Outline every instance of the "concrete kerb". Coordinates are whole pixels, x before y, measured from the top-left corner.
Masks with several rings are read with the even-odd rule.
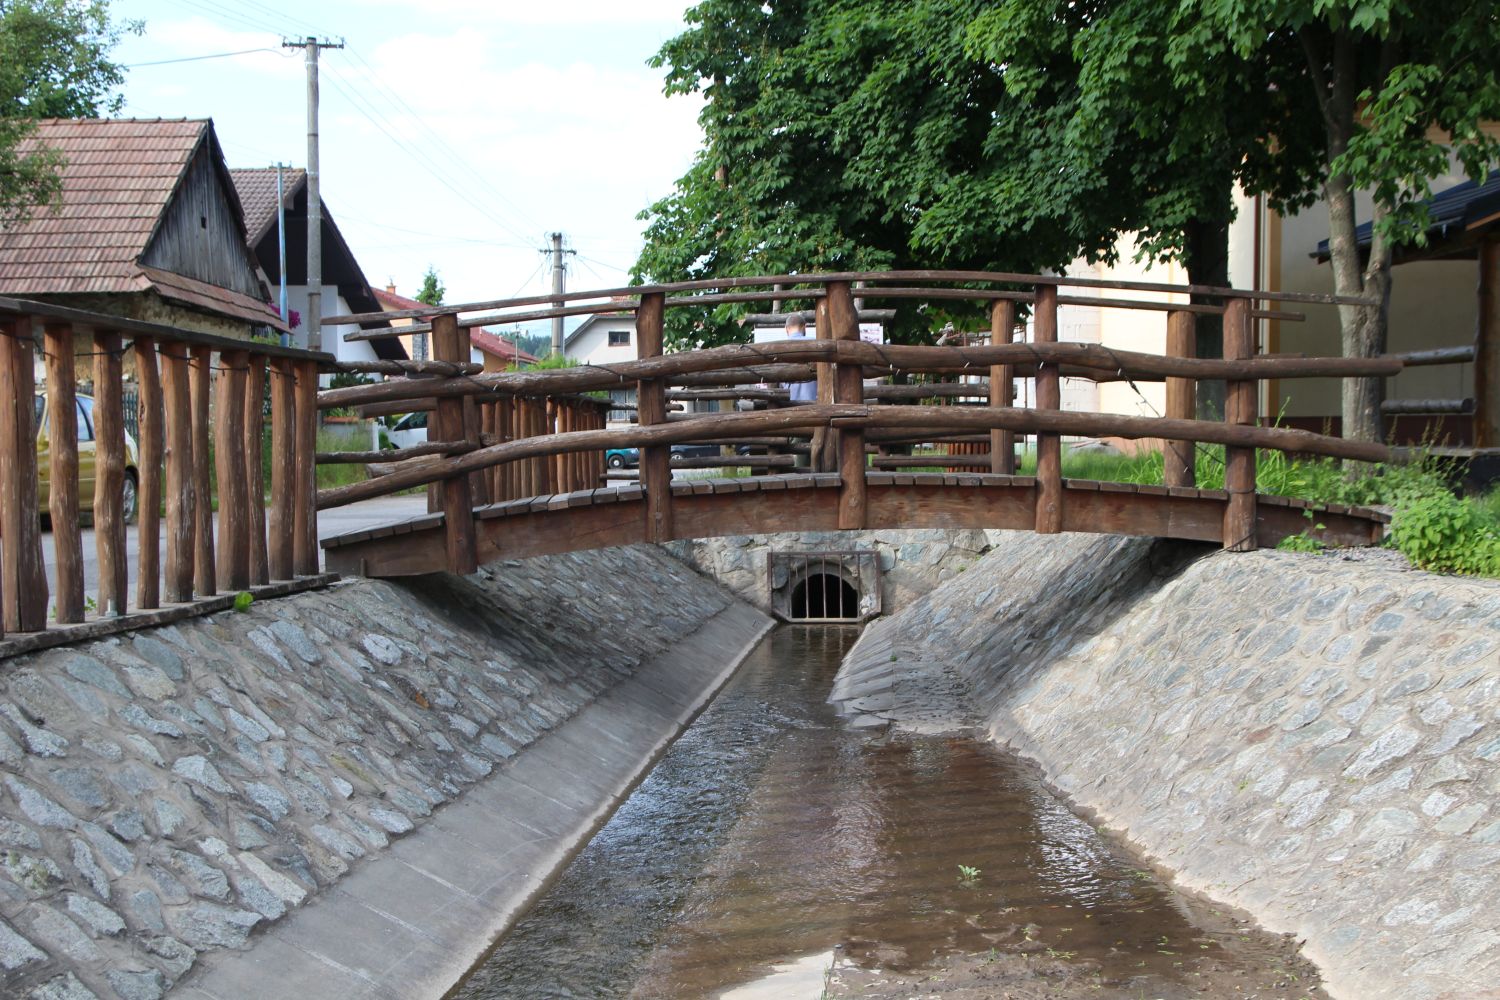
[[[204,954],[193,974],[172,993],[190,1000],[250,1000],[315,994],[375,1000],[441,998],[488,950],[607,819],[682,730],[698,715],[774,623],[747,605],[732,604],[521,753],[379,857],[360,866],[334,888],[272,926],[245,950]]]

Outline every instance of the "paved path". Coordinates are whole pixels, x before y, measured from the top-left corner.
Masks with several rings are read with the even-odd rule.
[[[322,512],[318,515],[318,534],[320,539],[426,513],[426,495],[382,497]],[[82,532],[82,540],[86,594],[92,598],[97,596],[98,578],[98,557],[94,531],[87,525]],[[137,526],[133,524],[128,527],[130,599],[133,606],[138,567],[138,554],[135,542]],[[48,574],[50,593],[56,593],[56,562],[51,531],[43,533],[43,552]],[[163,524],[161,550],[165,555],[165,528]]]

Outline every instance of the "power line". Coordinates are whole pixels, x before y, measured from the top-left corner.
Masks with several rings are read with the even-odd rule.
[[[286,34],[264,22],[248,16],[235,9],[215,3],[210,0],[168,0],[174,5],[219,19],[227,19],[237,27],[279,35]]]
[[[338,82],[339,73],[329,74],[328,81],[335,90],[348,100],[351,106],[374,125],[383,135],[420,165],[468,206],[484,215],[502,229],[521,240],[526,237],[481,204],[477,204],[446,175],[432,157],[421,152],[396,135],[397,128],[367,99],[347,89]]]
[[[358,50],[350,49],[351,54],[368,72],[367,82],[410,116],[411,120],[451,157],[451,161],[467,171],[481,185],[486,192],[496,198],[511,210],[525,223],[536,229],[543,228],[527,215],[526,211],[500,191],[490,187],[490,179],[481,174],[460,151],[456,149],[440,134],[428,124],[426,116],[417,112],[400,93],[385,82],[376,68]]]
[[[142,62],[123,65],[125,69],[209,60],[263,52],[274,53],[281,57],[282,53],[278,50],[270,48],[256,48],[250,49],[196,56]]]

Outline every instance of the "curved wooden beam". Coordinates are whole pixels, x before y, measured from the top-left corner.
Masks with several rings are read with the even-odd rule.
[[[319,396],[320,409],[429,397],[443,398],[501,391],[523,395],[544,395],[615,388],[643,379],[667,379],[685,374],[782,363],[837,363],[906,371],[973,369],[975,374],[986,373],[992,365],[1048,363],[1095,369],[1127,376],[1241,380],[1316,377],[1386,377],[1399,373],[1404,365],[1399,357],[1356,358],[1260,357],[1236,361],[1162,356],[1079,343],[1031,343],[948,347],[870,344],[865,342],[804,339],[757,345],[734,345],[613,364],[537,371],[501,372],[441,381],[431,379],[399,380],[323,391]]]
[[[814,427],[904,428],[924,431],[1005,429],[1020,433],[1049,433],[1085,437],[1163,438],[1286,451],[1370,462],[1388,462],[1391,453],[1385,445],[1326,436],[1303,430],[1192,420],[994,407],[967,408],[916,406],[893,407],[837,404],[801,406],[768,411],[711,414],[694,419],[645,427],[579,431],[526,438],[495,445],[452,458],[423,460],[382,477],[322,491],[318,495],[318,509],[327,509],[477,471],[515,460],[573,452],[686,443],[740,434],[754,435]]]

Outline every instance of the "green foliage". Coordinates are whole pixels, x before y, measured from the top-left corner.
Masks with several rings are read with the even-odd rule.
[[[1327,547],[1325,543],[1305,532],[1285,537],[1277,546],[1277,550],[1310,553],[1323,552]]]
[[[235,595],[233,603],[233,609],[237,612],[247,612],[255,601],[254,595],[247,591],[241,591]]]
[[[1500,576],[1500,535],[1478,505],[1444,490],[1428,494],[1411,496],[1397,506],[1392,524],[1392,533],[1396,547],[1416,566],[1432,571],[1491,576]]]
[[[576,359],[558,354],[547,354],[534,364],[518,365],[512,364],[507,367],[506,371],[535,370],[551,370],[577,367],[582,363]]]
[[[140,33],[140,22],[110,23],[106,0],[0,0],[0,224],[14,224],[28,219],[39,208],[57,205],[62,192],[58,173],[64,161],[57,151],[24,143],[35,132],[34,119],[50,117],[94,117],[117,113],[124,104],[118,89],[124,78],[123,68],[111,60],[109,55],[125,32]]]
[[[442,305],[446,290],[439,280],[439,276],[434,267],[430,265],[424,275],[420,289],[414,297],[415,300],[429,305]]]
[[[957,866],[959,871],[958,879],[962,884],[971,885],[977,882],[982,873],[980,868],[972,866],[961,864]]]

